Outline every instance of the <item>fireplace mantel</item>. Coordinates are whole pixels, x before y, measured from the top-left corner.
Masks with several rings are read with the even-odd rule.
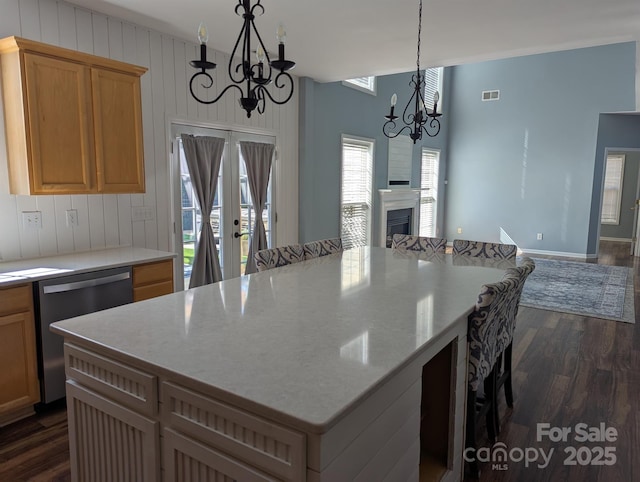
[[[399,209],[413,208],[412,223],[412,230],[411,234],[417,234],[419,230],[419,217],[420,189],[379,189],[380,201],[380,221],[379,246],[386,247],[387,225],[387,212]]]

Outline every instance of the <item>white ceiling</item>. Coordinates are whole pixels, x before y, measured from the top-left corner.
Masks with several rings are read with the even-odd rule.
[[[421,67],[451,65],[640,39],[640,0],[424,0],[421,55]],[[294,73],[323,82],[368,75],[378,75],[410,71],[416,67],[416,53],[418,0],[261,0],[266,12],[255,20],[258,30],[270,52],[276,51],[275,30],[281,21],[287,29],[287,58],[297,63]],[[70,0],[75,4],[197,43],[196,34],[199,23],[204,20],[209,30],[209,47],[229,53],[232,49],[240,30],[242,19],[233,12],[238,0]]]

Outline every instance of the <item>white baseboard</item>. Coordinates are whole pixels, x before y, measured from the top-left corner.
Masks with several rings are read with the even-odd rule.
[[[586,259],[596,259],[597,255],[593,254],[589,254],[568,252],[562,252],[546,250],[536,250],[527,248],[523,249],[522,248],[519,250],[529,255],[535,255],[535,254],[548,256],[565,257],[585,260]]]
[[[632,241],[632,239],[628,238],[624,238],[604,237],[599,237],[600,241],[609,241],[620,242],[631,243]]]

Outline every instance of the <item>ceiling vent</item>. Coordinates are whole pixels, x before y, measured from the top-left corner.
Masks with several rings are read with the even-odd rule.
[[[483,91],[482,94],[482,101],[490,101],[499,100],[500,95],[500,91],[498,90],[492,90],[490,91]]]

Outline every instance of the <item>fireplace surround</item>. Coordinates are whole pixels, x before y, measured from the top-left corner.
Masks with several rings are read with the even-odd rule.
[[[379,189],[380,203],[379,236],[378,240],[381,247],[390,247],[390,242],[386,239],[397,232],[403,232],[406,234],[417,234],[419,230],[419,213],[420,191],[416,189]],[[392,218],[392,226],[389,227],[388,218]],[[404,232],[405,228],[403,224],[408,228],[409,232]]]

